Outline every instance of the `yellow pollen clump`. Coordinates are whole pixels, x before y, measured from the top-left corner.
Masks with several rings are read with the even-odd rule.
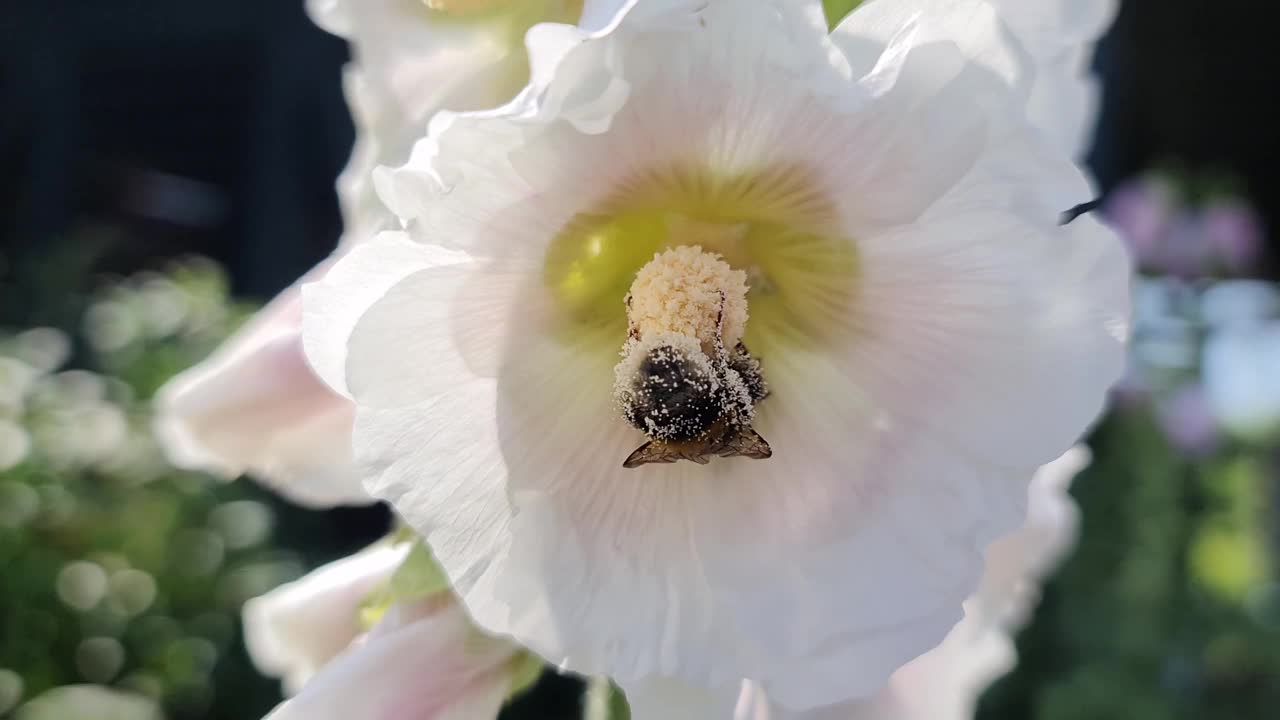
[[[706,348],[713,347],[717,331],[722,328],[722,337],[725,348],[732,350],[743,336],[748,318],[746,272],[733,269],[718,255],[703,251],[700,246],[680,246],[656,254],[652,260],[640,269],[630,289],[627,312],[632,333],[642,338],[652,334],[671,333],[694,337]]]

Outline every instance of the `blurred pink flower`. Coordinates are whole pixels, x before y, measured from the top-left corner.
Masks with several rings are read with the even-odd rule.
[[[1157,419],[1164,432],[1174,446],[1188,456],[1201,457],[1212,453],[1218,446],[1220,439],[1217,423],[1203,389],[1198,383],[1188,383],[1161,402],[1157,409]]]
[[[520,649],[506,641],[480,634],[447,588],[421,598],[392,604],[369,633],[361,634],[357,623],[361,605],[380,584],[389,579],[411,545],[374,548],[332,564],[245,605],[246,638],[251,655],[262,670],[286,675],[287,688],[298,693],[280,705],[267,718],[273,720],[493,720],[516,685],[524,656]]]
[[[1139,265],[1148,266],[1154,262],[1175,211],[1175,199],[1168,183],[1147,176],[1127,181],[1112,192],[1104,205],[1104,214],[1108,222],[1125,240]]]
[[[326,273],[329,263],[322,263],[267,305],[206,360],[173,378],[157,393],[155,430],[172,462],[181,467],[210,471],[232,478],[248,472],[297,503],[310,506],[371,503],[352,465],[350,436],[354,418],[353,405],[321,382],[307,364],[301,342],[301,284]]]
[[[1264,233],[1261,219],[1256,212],[1246,203],[1233,199],[1214,201],[1202,210],[1203,229],[1207,243],[1213,250],[1225,268],[1237,273],[1247,271],[1257,259],[1262,247]]]
[[[359,611],[363,602],[379,585],[388,581],[407,555],[410,545],[377,546],[318,568],[299,580],[281,586],[246,603],[243,610],[243,619],[246,647],[255,664],[263,674],[282,677],[285,694],[294,695],[324,666],[348,648],[363,632],[359,625]]]

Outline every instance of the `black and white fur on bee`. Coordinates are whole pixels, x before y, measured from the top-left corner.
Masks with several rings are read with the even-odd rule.
[[[718,334],[710,349],[691,337],[676,334],[642,339],[633,327],[623,356],[634,354],[627,372],[616,391],[624,420],[651,438],[628,456],[622,466],[630,469],[653,463],[673,463],[684,459],[706,465],[712,456],[764,459],[772,456],[772,448],[751,426],[756,405],[769,394],[760,370],[760,364],[740,342],[729,352]]]

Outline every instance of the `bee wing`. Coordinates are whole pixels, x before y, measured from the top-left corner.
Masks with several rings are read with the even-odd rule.
[[[722,442],[716,450],[716,454],[722,457],[731,457],[740,456],[755,459],[766,459],[772,456],[772,450],[768,442],[753,429],[749,426],[743,426],[730,433]]]
[[[630,454],[623,464],[623,468],[635,468],[647,464],[674,463],[681,460],[690,460],[699,464],[706,464],[710,461],[705,446],[697,446],[691,443],[668,443],[652,440],[642,445]]]

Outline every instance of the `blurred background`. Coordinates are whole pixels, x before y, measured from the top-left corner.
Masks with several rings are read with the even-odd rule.
[[[308,22],[299,0],[229,0],[201,3],[160,0],[2,0],[0,30],[0,718],[55,720],[147,718],[241,720],[260,717],[280,699],[278,682],[258,676],[240,644],[239,607],[244,600],[381,537],[389,523],[383,509],[313,512],[290,506],[249,482],[225,483],[168,466],[150,435],[149,397],[169,376],[200,359],[258,305],[325,256],[341,231],[333,181],[347,160],[354,134],[339,84],[346,47]],[[1280,295],[1275,230],[1280,210],[1280,103],[1274,102],[1272,27],[1256,0],[1124,0],[1118,22],[1098,50],[1105,100],[1090,162],[1104,199],[1098,211],[1127,237],[1141,267],[1132,368],[1091,439],[1095,460],[1072,489],[1083,510],[1083,535],[1074,555],[1047,586],[1035,622],[1017,638],[1022,662],[983,699],[982,720],[1249,720],[1273,717],[1280,697]],[[548,676],[503,718],[575,718],[578,688],[570,681]]]

